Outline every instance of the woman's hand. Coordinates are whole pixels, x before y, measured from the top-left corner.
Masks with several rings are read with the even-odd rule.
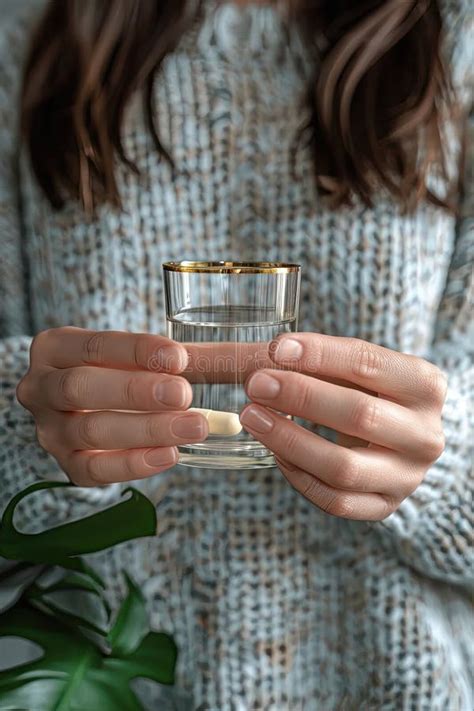
[[[402,500],[416,489],[430,465],[440,456],[444,447],[441,414],[446,392],[446,378],[437,367],[419,358],[392,351],[360,340],[299,333],[280,337],[270,345],[270,354],[277,367],[292,370],[260,370],[249,376],[245,389],[252,402],[242,412],[241,421],[246,430],[274,452],[283,473],[290,483],[315,505],[336,516],[362,520],[382,520],[397,509]],[[330,442],[289,420],[275,411],[291,414],[357,438],[359,446],[348,447]],[[328,380],[345,381],[346,387]],[[361,446],[361,439],[369,445]]]
[[[54,456],[73,482],[80,486],[94,486],[142,478],[172,467],[178,460],[177,444],[200,442],[208,436],[207,420],[200,414],[185,411],[192,401],[192,389],[186,379],[178,375],[187,367],[187,350],[180,344],[160,336],[109,331],[101,332],[66,327],[44,331],[33,340],[30,358],[30,369],[17,387],[17,398],[35,417],[39,442],[43,448]]]

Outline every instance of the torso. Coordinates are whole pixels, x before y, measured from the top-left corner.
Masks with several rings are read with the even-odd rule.
[[[131,106],[126,129],[126,149],[141,171],[139,179],[120,167],[123,212],[102,209],[97,219],[87,221],[79,207],[71,203],[60,213],[52,212],[32,187],[24,201],[27,208],[27,252],[30,264],[30,293],[36,330],[70,323],[91,328],[162,332],[164,321],[161,263],[167,260],[192,259],[276,260],[300,262],[303,267],[301,329],[363,338],[397,349],[422,355],[429,349],[433,323],[453,247],[454,219],[444,211],[424,204],[413,215],[403,215],[390,198],[379,197],[371,210],[359,204],[335,211],[326,207],[316,192],[312,155],[297,137],[305,117],[305,90],[311,68],[299,47],[286,48],[278,32],[280,19],[272,8],[250,8],[242,16],[233,6],[225,6],[197,39],[187,40],[167,62],[156,88],[157,121],[162,142],[170,148],[175,164],[175,174],[157,155],[138,112]],[[261,46],[270,37],[270,46]]]
[[[167,62],[156,88],[158,126],[163,143],[171,148],[177,172],[159,160],[138,113],[131,107],[126,130],[126,148],[141,170],[140,178],[119,169],[123,211],[101,210],[97,218],[88,222],[79,208],[71,203],[60,213],[51,212],[25,173],[26,243],[34,330],[69,324],[90,328],[161,332],[165,329],[161,263],[168,260],[192,259],[275,260],[300,262],[303,268],[300,330],[357,337],[423,356],[428,350],[455,238],[455,219],[438,208],[422,204],[415,214],[405,216],[389,198],[380,197],[371,210],[359,204],[333,212],[316,195],[311,155],[296,139],[305,113],[304,97],[309,68],[298,47],[282,50],[280,39],[268,48],[265,38],[274,38],[278,19],[272,8],[253,8],[239,20],[236,9],[226,5],[197,37],[188,39]],[[121,547],[112,555],[99,557],[113,588],[123,566],[136,577],[149,600],[156,626],[175,631],[180,649],[178,684],[187,688],[203,710],[327,711],[338,708],[396,708],[370,705],[392,699],[403,675],[386,653],[392,644],[391,631],[400,627],[400,610],[416,604],[423,591],[367,526],[327,517],[293,491],[276,470],[225,472],[176,468],[149,484],[158,511],[159,539]],[[422,617],[415,619],[416,634],[423,640],[431,635]],[[272,51],[282,58],[277,69]],[[440,671],[446,660],[439,649]]]

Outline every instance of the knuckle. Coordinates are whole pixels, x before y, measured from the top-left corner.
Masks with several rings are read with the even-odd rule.
[[[384,359],[379,349],[365,342],[353,338],[351,346],[350,369],[352,374],[357,377],[370,378],[376,378],[380,373],[384,364]]]
[[[407,477],[406,484],[403,491],[404,498],[411,495],[420,485],[423,481],[426,474],[426,469],[418,469],[409,473]],[[395,506],[395,503],[393,509],[397,508],[398,502]]]
[[[430,461],[434,461],[441,456],[445,448],[445,436],[443,431],[434,429],[426,432],[421,446],[422,454],[427,457]]]
[[[124,480],[129,481],[137,478],[137,469],[136,465],[137,459],[136,454],[132,452],[127,452],[122,456],[120,466]]]
[[[334,516],[341,518],[352,518],[354,511],[354,506],[353,497],[346,494],[334,493],[335,494],[328,498],[323,507],[326,512]]]
[[[149,339],[145,336],[138,335],[135,339],[133,350],[133,359],[135,367],[139,369],[145,367],[156,370],[156,360],[149,352]]]
[[[154,444],[158,442],[159,438],[160,430],[158,422],[154,416],[147,416],[144,421],[144,442]]]
[[[85,463],[85,468],[87,477],[91,485],[97,485],[102,486],[108,483],[107,478],[107,474],[105,466],[105,459],[103,453],[88,454]]]
[[[353,452],[349,449],[343,449],[338,463],[335,470],[333,480],[333,485],[337,488],[348,490],[358,489],[360,482],[360,466]]]
[[[76,472],[71,472],[67,470],[67,468],[63,466],[64,467],[62,467],[65,472],[71,483],[78,487],[88,487],[92,486],[92,483],[88,480],[83,482],[81,478],[77,476]]]
[[[319,501],[321,493],[321,484],[319,480],[314,477],[310,476],[307,477],[303,486],[301,492],[303,496],[313,503],[320,505]]]
[[[380,404],[377,399],[378,398],[367,396],[358,396],[352,412],[351,420],[355,433],[368,436],[372,435],[377,426],[379,418]]]
[[[30,350],[30,358],[33,362],[41,358],[42,353],[46,344],[50,342],[55,335],[58,330],[53,328],[44,330],[35,335],[31,343]]]
[[[101,449],[101,441],[99,417],[95,414],[86,414],[81,416],[78,422],[78,435],[80,444],[88,450]]]
[[[322,341],[317,343],[313,343],[307,355],[304,360],[304,366],[305,370],[314,373],[324,372],[326,364],[331,358],[332,356],[330,349]]]
[[[61,454],[57,453],[53,455],[55,458],[59,466],[66,475],[69,481],[77,487],[86,487],[91,485],[87,482],[83,482],[83,478],[75,465],[74,456],[72,452],[62,452]]]
[[[301,448],[301,444],[298,432],[295,428],[291,427],[285,435],[284,448],[285,454],[285,458],[291,461],[293,461],[298,452]]]
[[[389,517],[399,507],[400,501],[393,498],[387,495],[381,495],[382,505],[380,510],[374,518],[374,520],[382,521]]]
[[[423,361],[422,372],[422,376],[427,394],[431,401],[438,406],[442,406],[446,397],[447,387],[447,379],[444,373],[436,366],[426,361]]]
[[[33,400],[32,395],[31,381],[30,376],[26,375],[21,379],[17,385],[16,390],[16,397],[18,401],[23,407],[27,408],[31,405]]]
[[[47,452],[51,453],[53,448],[52,436],[49,428],[41,424],[36,424],[36,438],[41,448]]]
[[[99,365],[103,364],[104,359],[105,339],[105,334],[102,332],[95,332],[86,338],[84,345],[83,361],[89,364]]]
[[[134,375],[130,375],[126,380],[124,386],[123,399],[125,405],[130,406],[134,409],[141,409],[142,404],[143,406],[143,398],[139,397],[139,390],[140,376]],[[140,403],[140,398],[142,402]]]
[[[296,387],[293,393],[295,409],[296,409],[300,412],[309,413],[312,408],[312,395],[311,390],[309,384],[302,384]]]
[[[60,373],[58,385],[58,389],[64,404],[69,407],[77,407],[81,400],[81,395],[86,389],[83,376],[74,371],[65,371]]]

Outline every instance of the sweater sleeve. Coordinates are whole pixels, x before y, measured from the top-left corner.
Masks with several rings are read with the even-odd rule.
[[[29,484],[42,479],[67,479],[56,460],[42,449],[36,439],[34,418],[16,400],[16,386],[29,367],[29,352],[33,331],[30,321],[27,296],[28,285],[22,252],[22,232],[18,170],[19,144],[18,135],[19,113],[18,108],[22,66],[27,30],[31,23],[31,14],[22,12],[4,19],[0,29],[0,341],[0,514],[11,497]],[[19,510],[18,525],[29,531],[37,530],[69,518],[80,516],[93,504],[104,505],[116,498],[120,490],[119,484],[102,489],[71,489],[51,492],[43,491],[28,498]],[[34,10],[36,6],[25,3],[22,8]]]
[[[395,544],[403,561],[425,575],[451,583],[470,585],[474,580],[474,515],[473,502],[474,480],[472,471],[474,442],[474,326],[472,309],[474,292],[473,277],[474,255],[474,188],[473,184],[474,158],[473,142],[474,122],[472,116],[468,125],[466,168],[463,199],[455,247],[444,293],[439,309],[430,359],[448,376],[448,391],[443,413],[443,420],[446,442],[445,452],[428,472],[423,482],[398,510],[378,526]]]

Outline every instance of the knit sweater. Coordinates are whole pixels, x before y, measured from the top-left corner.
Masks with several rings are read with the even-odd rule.
[[[158,537],[121,545],[90,559],[106,579],[112,604],[124,593],[123,569],[135,578],[146,596],[154,626],[174,634],[180,651],[174,701],[154,701],[155,707],[227,711],[298,711],[375,710],[473,711],[471,676],[474,625],[468,590],[472,583],[473,519],[470,470],[472,451],[472,321],[469,310],[474,245],[472,183],[466,182],[460,218],[425,202],[409,215],[382,191],[370,209],[355,199],[352,206],[333,210],[317,195],[311,151],[296,139],[307,108],[304,101],[312,63],[296,33],[287,32],[275,8],[260,6],[239,9],[228,2],[217,8],[208,0],[205,15],[184,37],[159,74],[155,98],[160,137],[173,155],[175,170],[157,156],[137,103],[130,104],[124,131],[125,149],[141,170],[139,176],[117,165],[123,209],[104,207],[90,219],[73,200],[55,212],[39,192],[18,142],[18,91],[30,18],[10,17],[0,27],[0,507],[21,488],[36,480],[65,478],[56,461],[38,446],[33,419],[15,400],[15,386],[28,367],[31,336],[46,328],[66,326],[164,333],[162,261],[186,259],[282,260],[303,264],[300,330],[355,337],[430,359],[446,372],[450,386],[443,414],[447,446],[418,489],[385,521],[372,524],[338,519],[315,508],[288,484],[278,470],[217,471],[179,466],[139,484],[157,505]],[[18,525],[28,532],[89,513],[120,498],[121,484],[107,487],[42,492],[26,500],[18,515]],[[472,20],[468,0],[443,1],[446,52],[462,102],[471,101]],[[459,171],[460,137],[451,133],[451,172]]]

